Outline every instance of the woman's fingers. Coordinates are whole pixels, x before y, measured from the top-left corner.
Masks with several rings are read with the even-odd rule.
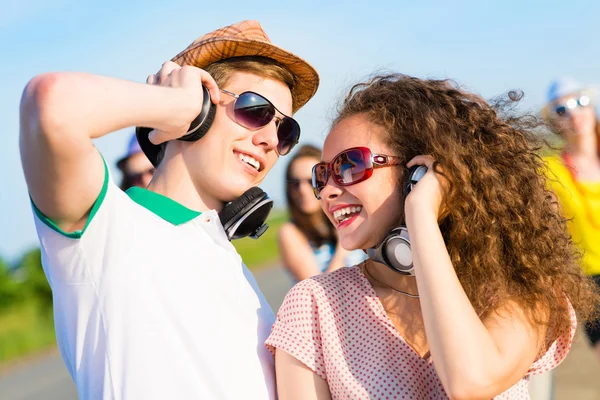
[[[432,169],[435,162],[435,160],[432,156],[428,155],[418,155],[413,158],[407,163],[407,167],[409,168],[415,165],[423,165],[427,167],[430,171]]]

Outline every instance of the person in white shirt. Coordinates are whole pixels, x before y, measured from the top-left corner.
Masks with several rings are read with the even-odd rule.
[[[300,126],[290,117],[315,94],[319,81],[317,72],[303,59],[271,43],[257,21],[243,21],[202,36],[167,63],[144,84],[77,72],[47,73],[34,77],[24,89],[21,105],[20,151],[42,251],[43,267],[53,291],[56,333],[60,351],[82,399],[276,399],[273,359],[263,344],[275,318],[249,271],[244,266],[221,222],[224,207],[258,185],[280,156],[288,153],[298,141]],[[136,125],[139,142],[157,171],[147,189],[136,187],[124,192],[115,184],[92,140],[112,132]]]

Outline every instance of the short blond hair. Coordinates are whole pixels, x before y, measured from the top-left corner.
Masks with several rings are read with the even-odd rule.
[[[292,73],[275,60],[266,57],[256,56],[249,56],[247,57],[238,57],[227,59],[213,63],[204,68],[215,80],[219,87],[223,87],[228,84],[231,75],[235,72],[245,72],[254,74],[262,77],[275,79],[280,81],[287,85],[291,92],[296,84],[295,79]]]

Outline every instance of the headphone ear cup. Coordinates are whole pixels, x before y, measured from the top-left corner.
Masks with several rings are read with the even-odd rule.
[[[223,226],[230,225],[234,217],[238,214],[243,211],[244,208],[254,200],[266,194],[260,188],[256,187],[252,187],[238,198],[224,206],[222,210],[219,214],[220,219]]]
[[[263,225],[268,216],[273,205],[273,202],[264,191],[257,187],[252,187],[238,198],[226,205],[219,214],[220,220],[227,235],[230,240],[254,235]]]
[[[367,254],[373,261],[382,263],[391,269],[399,273],[407,275],[414,275],[410,242],[407,229],[403,226],[392,230],[378,247],[367,249]]]
[[[398,272],[410,274],[413,270],[413,266],[410,242],[406,228],[400,227],[395,233],[387,237],[382,247],[382,256],[392,268]]]
[[[214,120],[216,113],[216,105],[212,103],[208,89],[202,85],[203,91],[203,105],[200,113],[192,122],[187,133],[177,140],[188,141],[196,141],[202,138],[209,130]]]

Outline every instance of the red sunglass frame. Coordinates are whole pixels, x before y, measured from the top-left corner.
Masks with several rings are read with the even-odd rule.
[[[316,198],[320,200],[320,192],[327,184],[330,177],[334,179],[335,183],[339,186],[350,186],[364,181],[370,178],[373,173],[373,169],[389,166],[400,165],[401,162],[399,157],[381,154],[374,154],[368,147],[352,147],[341,152],[334,156],[330,162],[321,162],[312,167],[312,184],[314,193]],[[342,177],[333,172],[333,163],[341,156],[349,152],[360,151],[364,165],[363,175],[359,178],[350,182],[344,182]],[[324,180],[322,185],[317,184],[317,178],[316,170],[321,167],[325,167]]]

